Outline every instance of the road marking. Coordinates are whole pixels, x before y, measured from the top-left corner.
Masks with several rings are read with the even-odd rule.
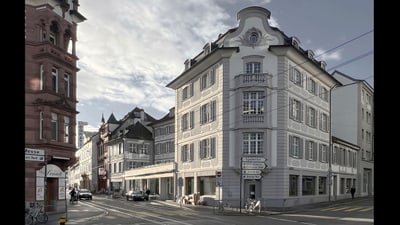
[[[360,210],[358,209],[362,209],[365,207],[355,207],[345,210],[344,211],[348,212],[353,211]]]
[[[374,208],[372,207],[367,207],[367,208],[360,210],[359,211],[363,212],[372,210]]]
[[[367,222],[374,222],[374,219],[364,218],[349,218],[351,217],[343,218],[339,217],[325,216],[309,215],[303,214],[282,214],[280,215],[295,217],[306,217],[313,218],[330,219],[341,220],[350,221]]]
[[[339,207],[335,209],[329,210],[332,211],[338,211],[348,209],[352,207],[347,206],[345,207]]]

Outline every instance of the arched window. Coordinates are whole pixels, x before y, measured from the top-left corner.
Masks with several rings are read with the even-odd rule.
[[[50,27],[49,41],[54,45],[57,45],[58,41],[58,35],[59,31],[57,23],[53,21]]]

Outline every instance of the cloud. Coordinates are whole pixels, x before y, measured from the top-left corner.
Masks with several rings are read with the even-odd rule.
[[[80,58],[78,62],[78,100],[88,105],[90,101],[102,99],[109,102],[117,102],[145,107],[150,106],[155,109],[165,112],[174,105],[174,91],[165,86],[182,72],[184,68],[184,61],[198,54],[205,43],[216,40],[219,33],[224,32],[231,28],[223,23],[231,17],[223,9],[210,0],[197,1],[191,0],[187,1],[175,0],[162,1],[158,0],[137,1],[123,0],[117,1],[98,0],[81,2],[80,12],[88,19],[82,23],[78,24],[78,31],[77,54]]]
[[[315,58],[320,58],[318,59],[326,61],[330,60],[334,61],[338,61],[342,59],[342,55],[340,50],[336,51],[329,53],[331,52],[325,52],[327,51],[319,48],[314,51],[315,55]]]

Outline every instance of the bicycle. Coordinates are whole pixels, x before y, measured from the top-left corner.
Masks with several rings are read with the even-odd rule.
[[[248,198],[246,201],[244,208],[247,211],[245,212],[252,213],[257,207],[258,209],[259,214],[261,211],[261,204],[260,200],[256,200],[254,199]]]
[[[34,202],[30,204],[30,208],[26,209],[25,210],[25,225],[32,225],[36,223],[37,222],[42,223],[46,223],[48,220],[48,216],[46,212],[44,210],[44,206],[42,205],[38,202]]]

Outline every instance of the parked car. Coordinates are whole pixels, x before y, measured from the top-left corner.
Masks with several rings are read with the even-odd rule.
[[[91,200],[92,198],[92,194],[90,190],[86,189],[80,189],[78,193],[78,196],[79,200],[83,199],[87,199]]]
[[[149,200],[149,196],[144,192],[143,191],[135,190],[136,191],[130,190],[132,191],[128,191],[126,195],[126,199],[128,200],[139,201]]]

